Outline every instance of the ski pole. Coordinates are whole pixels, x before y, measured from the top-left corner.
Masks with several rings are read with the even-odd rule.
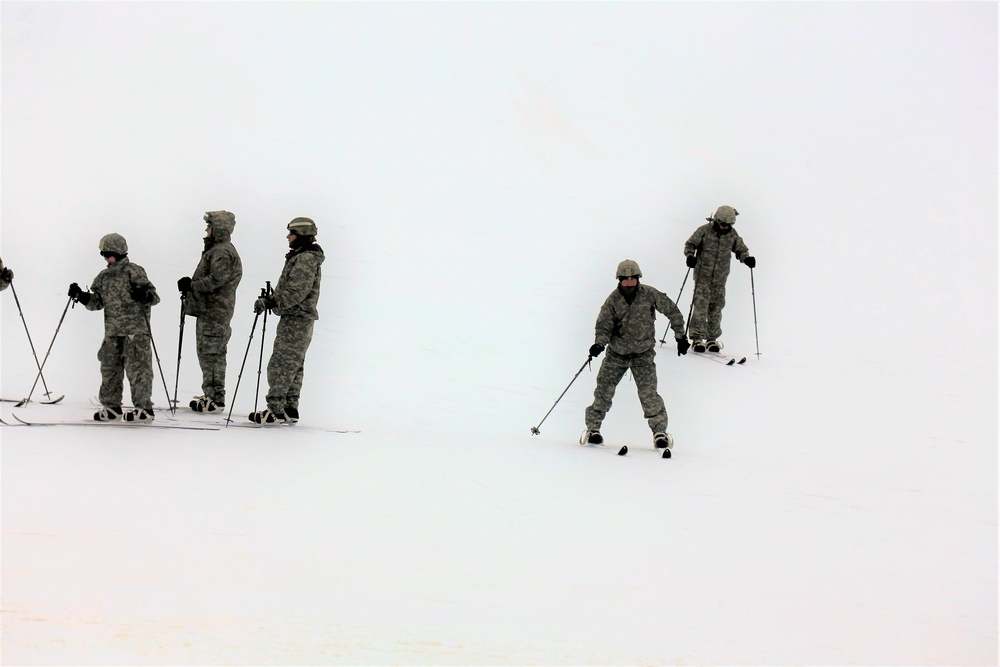
[[[254,412],[257,412],[262,364],[265,343],[266,331],[266,327],[267,319],[270,309],[265,309],[264,314],[264,318],[262,326],[262,333],[257,378],[257,383],[255,395]],[[271,295],[272,291],[270,281],[266,281],[266,288],[262,288],[262,296],[266,297]]]
[[[154,356],[156,360],[166,397],[168,401],[168,406],[170,403],[170,395],[165,378],[160,360],[152,333],[149,313],[145,311],[145,306],[143,306],[144,312],[144,317],[147,327]],[[172,415],[175,414],[175,406],[170,405],[170,411]]]
[[[675,304],[679,304],[686,282],[691,271],[691,267],[688,267],[687,271],[678,294]],[[667,335],[670,330],[670,326],[668,325],[660,342],[661,346],[665,344]]]
[[[182,346],[185,322],[185,313],[186,293],[182,293],[181,300],[178,349],[177,360],[177,367],[175,377],[175,388],[171,405],[176,408],[178,404],[177,398],[179,382],[179,374],[181,362]]]
[[[574,376],[573,378],[557,399],[553,405],[538,424],[537,426],[531,427],[531,431],[532,435],[540,435],[540,427],[546,419],[575,381],[580,374],[591,362],[594,357],[589,355],[587,359]]]
[[[39,362],[24,316],[13,281],[11,281],[10,288],[20,315],[32,353],[42,381],[46,397],[51,398],[51,393],[45,381],[44,376],[41,375],[42,370],[42,366]]]
[[[240,369],[237,381],[236,386],[230,399],[230,410],[226,422],[226,428],[231,421],[231,417],[236,398],[246,361],[251,347],[256,325],[261,314],[256,312],[249,336],[248,344],[245,353]]]
[[[16,404],[17,407],[21,407],[30,402],[31,397],[39,379],[42,378],[42,369],[46,363],[57,336],[60,330],[65,317],[73,300],[71,296],[67,302],[54,334],[44,358],[39,367],[39,371],[32,386],[27,398]]]
[[[751,266],[750,271],[751,279],[752,297],[754,320],[756,351],[756,355],[759,359],[760,355],[758,330],[755,297],[754,276],[753,269]]]

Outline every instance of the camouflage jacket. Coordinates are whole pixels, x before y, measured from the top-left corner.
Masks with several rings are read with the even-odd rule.
[[[272,296],[274,305],[273,312],[280,316],[294,316],[315,320],[319,319],[317,306],[320,293],[321,273],[321,266],[326,258],[320,245],[313,243],[308,246],[290,251],[286,256],[286,261]]]
[[[751,254],[734,227],[722,235],[713,229],[713,223],[709,222],[697,228],[685,244],[683,253],[687,256],[697,255],[697,263],[694,269],[694,278],[697,283],[725,284],[730,272],[731,255],[735,254],[738,260],[742,262]]]
[[[125,257],[110,264],[97,275],[90,286],[91,298],[85,306],[87,310],[104,310],[106,336],[121,336],[150,333],[147,322],[152,305],[159,303],[160,299],[143,268]],[[152,291],[154,299],[150,305],[144,305],[132,299],[131,290],[133,286],[146,287]]]
[[[186,314],[225,325],[229,324],[234,314],[237,288],[242,278],[243,270],[240,256],[231,242],[233,226],[228,220],[213,220],[212,236],[205,238],[205,249],[192,276],[191,292],[186,296],[184,309]]]
[[[633,301],[630,305],[621,291],[617,289],[609,295],[601,308],[595,327],[595,343],[607,346],[610,351],[623,355],[639,354],[652,350],[656,342],[655,321],[657,311],[669,318],[675,337],[685,337],[683,316],[672,299],[655,288],[640,283]]]

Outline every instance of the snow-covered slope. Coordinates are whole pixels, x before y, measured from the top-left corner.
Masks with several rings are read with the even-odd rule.
[[[165,379],[153,388],[158,407],[174,389],[179,305],[173,283],[197,264],[204,210],[231,209],[246,271],[229,353],[231,393],[246,354],[234,411],[241,416],[253,407],[262,332],[250,336],[252,298],[281,269],[286,221],[301,214],[316,218],[326,253],[321,314],[307,361],[302,424],[361,430],[352,434],[236,429],[201,431],[2,427],[2,661],[7,664],[994,664],[997,659],[997,293],[996,6],[991,4],[827,5],[218,4],[172,5],[3,3],[2,245],[37,352],[43,356],[67,303],[66,285],[89,282],[103,266],[95,244],[104,233],[120,231],[164,298],[152,325]],[[727,349],[750,357],[745,367],[729,368],[659,348],[659,377],[676,443],[673,460],[657,458],[631,382],[624,379],[603,430],[609,441],[631,447],[626,458],[576,445],[598,366],[584,370],[539,430],[530,434],[586,358],[596,316],[621,258],[637,259],[647,282],[674,297],[684,278],[682,242],[723,202],[741,210],[737,226],[755,256],[756,334],[749,270],[733,266],[724,323]],[[97,388],[101,314],[68,309],[45,370],[47,383],[67,400],[42,414],[88,416]],[[2,394],[19,399],[35,377],[22,322],[9,291],[2,293]],[[182,353],[180,398],[200,392],[190,320]]]

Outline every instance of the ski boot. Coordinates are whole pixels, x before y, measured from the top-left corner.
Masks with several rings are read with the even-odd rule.
[[[724,345],[719,341],[714,340],[710,340],[706,342],[707,352],[719,353],[723,349]]]
[[[282,424],[286,422],[286,418],[284,414],[278,414],[273,412],[269,409],[265,409],[261,411],[250,413],[249,417],[248,417],[251,422],[264,426],[272,426]]]
[[[122,419],[122,411],[121,407],[112,407],[106,406],[94,414],[94,420],[100,422],[118,421]]]
[[[706,351],[707,347],[706,341],[702,339],[697,339],[692,341],[692,350],[697,353],[703,353]]]
[[[222,412],[224,409],[224,404],[215,402],[215,401],[206,397],[197,397],[191,401],[189,405],[192,410],[201,413],[211,413]]]
[[[653,443],[655,448],[663,450],[662,458],[670,458],[673,444],[673,437],[668,433],[658,432],[653,435]]]
[[[295,423],[299,421],[299,413],[297,407],[286,406],[285,411],[285,417],[287,422],[291,423]]]
[[[599,431],[589,429],[585,430],[581,438],[581,444],[588,444],[601,445],[604,441],[603,437]]]
[[[124,420],[129,422],[144,423],[151,423],[154,419],[154,414],[152,408],[148,409],[136,408],[127,412],[123,416]]]

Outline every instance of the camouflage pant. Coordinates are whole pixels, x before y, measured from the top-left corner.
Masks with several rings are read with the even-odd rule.
[[[722,311],[725,305],[725,297],[726,287],[725,283],[715,284],[707,282],[695,284],[692,313],[689,322],[689,337],[693,340],[703,339],[708,340],[718,340],[722,334],[721,324],[722,318]]]
[[[232,331],[231,327],[223,324],[212,322],[198,317],[196,327],[196,343],[198,359],[203,377],[201,386],[205,396],[220,405],[225,405],[225,388],[227,361],[227,347]]]
[[[303,380],[304,360],[313,335],[314,320],[300,317],[286,316],[280,318],[277,328],[271,356],[267,368],[267,375],[269,386],[266,398],[269,409],[275,413],[284,414],[286,406],[297,409]]]
[[[143,334],[135,334],[128,336],[106,336],[97,355],[101,365],[102,382],[99,393],[99,400],[103,406],[119,408],[122,404],[124,377],[127,373],[131,391],[132,406],[151,410],[153,405],[151,398],[154,375],[153,372],[150,336]]]
[[[636,355],[625,356],[617,354],[609,350],[601,366],[597,377],[593,404],[585,410],[585,423],[589,430],[599,430],[607,413],[611,407],[616,388],[627,370],[631,369],[644,415],[652,432],[666,432],[668,419],[664,401],[657,392],[657,376],[653,350]]]

